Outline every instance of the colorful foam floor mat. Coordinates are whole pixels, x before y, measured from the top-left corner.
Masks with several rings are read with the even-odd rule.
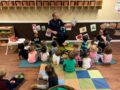
[[[36,68],[40,66],[40,65],[44,63],[47,64],[50,62],[44,62],[38,61],[32,64],[29,63],[28,60],[21,60],[19,66],[21,68]]]
[[[58,76],[59,80],[59,84],[62,85],[67,85],[72,87],[76,89],[77,90],[111,90],[105,79],[102,75],[99,70],[87,70],[80,68],[76,68],[75,72],[71,73],[65,72],[62,70],[62,66],[55,66],[53,65]],[[41,64],[39,74],[44,74],[45,77],[45,70],[44,72],[46,64]]]

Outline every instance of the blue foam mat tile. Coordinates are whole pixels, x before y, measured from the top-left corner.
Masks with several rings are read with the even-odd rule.
[[[105,79],[103,78],[96,78],[92,79],[92,80],[97,90],[98,89],[109,89],[110,88]]]

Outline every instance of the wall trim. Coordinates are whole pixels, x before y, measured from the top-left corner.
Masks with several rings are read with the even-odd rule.
[[[48,23],[48,21],[0,21],[0,23]],[[78,23],[81,23],[88,22],[86,23],[91,22],[120,22],[120,20],[79,20]],[[65,22],[70,22],[72,21],[68,21],[62,20]]]

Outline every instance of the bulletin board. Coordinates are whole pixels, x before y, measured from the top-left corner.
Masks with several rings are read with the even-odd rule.
[[[79,22],[81,23],[77,23],[76,26],[71,28],[72,29],[68,28],[67,27],[68,39],[69,40],[76,40],[76,35],[81,34],[79,33],[84,34],[88,34],[91,40],[94,36],[95,35],[97,35],[101,27],[102,28],[106,28],[108,31],[113,40],[120,40],[120,22]],[[39,31],[39,35],[42,40],[50,40],[53,38],[51,37],[46,37],[45,34],[47,29],[48,23],[40,23],[36,22],[38,23],[0,23],[0,26],[14,26],[15,33],[17,37],[21,38],[32,39],[34,35],[32,25],[33,24],[39,25],[41,29],[42,29],[43,26],[44,28],[44,30],[41,30]]]

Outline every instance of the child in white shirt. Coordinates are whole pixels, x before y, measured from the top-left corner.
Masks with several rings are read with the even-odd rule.
[[[47,50],[47,47],[45,46],[44,45],[41,49],[40,55],[41,61],[45,62],[46,61],[49,59],[49,54]]]
[[[52,59],[53,63],[54,64],[55,64],[59,65],[60,61],[60,54],[61,54],[60,50],[57,50],[53,55]]]
[[[83,54],[82,59],[83,63],[82,67],[86,69],[87,69],[91,68],[92,64],[92,61],[90,57],[89,58],[89,53],[87,52]]]

